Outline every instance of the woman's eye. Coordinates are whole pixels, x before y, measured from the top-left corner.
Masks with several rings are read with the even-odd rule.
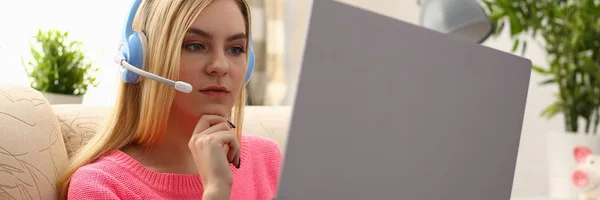
[[[229,49],[232,54],[236,55],[240,54],[244,52],[244,49],[240,47],[233,47]]]
[[[185,46],[186,49],[192,51],[199,51],[205,49],[205,46],[203,44],[197,43],[193,43],[195,44],[189,44]]]

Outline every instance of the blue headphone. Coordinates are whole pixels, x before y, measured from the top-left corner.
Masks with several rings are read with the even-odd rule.
[[[134,18],[140,5],[143,0],[134,0],[133,4],[129,13],[128,14],[123,32],[121,44],[119,49],[120,53],[115,58],[115,62],[121,66],[121,78],[126,83],[135,83],[139,81],[140,75],[166,84],[173,86],[178,90],[187,93],[191,92],[192,88],[188,83],[169,80],[143,70],[144,62],[144,58],[146,54],[147,39],[144,33],[139,31],[134,31],[132,27]],[[254,68],[255,58],[251,37],[250,37],[248,50],[249,56],[248,71],[245,78],[246,85],[249,82]]]

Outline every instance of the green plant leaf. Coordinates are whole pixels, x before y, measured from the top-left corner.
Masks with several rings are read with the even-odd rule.
[[[524,56],[526,52],[527,47],[527,43],[528,44],[526,40],[524,41],[523,42],[521,51],[521,55]]]
[[[547,75],[551,74],[551,72],[546,70],[547,69],[543,69],[542,67],[535,65],[533,65],[532,67],[532,71],[533,70],[538,73],[542,75]]]
[[[515,39],[513,45],[512,49],[510,50],[513,52],[515,52],[517,49],[519,45],[520,41],[519,39]]]
[[[519,19],[514,12],[509,12],[510,26],[511,28],[510,33],[511,31],[511,36],[514,36],[520,33],[523,29],[522,25],[519,20]]]
[[[542,111],[541,116],[548,118],[552,118],[553,117],[557,114],[561,112],[563,108],[563,106],[561,103],[557,102],[554,103],[547,107]]]
[[[538,84],[540,85],[546,85],[556,83],[556,81],[552,78],[550,79],[548,79],[543,81]]]
[[[572,46],[575,46],[579,40],[580,38],[580,34],[582,34],[578,31],[575,31],[571,37],[571,41],[570,42]]]

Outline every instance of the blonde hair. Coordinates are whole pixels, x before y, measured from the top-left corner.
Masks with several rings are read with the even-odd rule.
[[[176,91],[169,86],[155,81],[142,79],[136,84],[119,83],[118,97],[111,114],[107,118],[104,125],[97,132],[73,157],[70,164],[56,182],[59,199],[66,199],[71,177],[79,168],[97,159],[106,153],[123,147],[129,144],[150,145],[155,144],[164,137],[170,108]],[[209,4],[212,0],[144,0],[141,4],[135,17],[133,25],[133,30],[143,30],[148,39],[144,70],[174,80],[178,80],[181,46],[186,32],[200,12]],[[240,140],[243,121],[243,112],[246,98],[245,84],[242,84],[235,104],[231,114],[228,118],[236,124],[235,132]],[[236,0],[245,18],[247,36],[250,35],[250,10],[245,0]]]

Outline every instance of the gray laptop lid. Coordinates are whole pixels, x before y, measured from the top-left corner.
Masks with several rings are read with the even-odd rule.
[[[382,199],[423,200],[506,200],[510,198],[532,63],[529,60],[410,24],[331,0],[315,0],[313,6],[306,46],[279,185],[277,199],[289,200]]]

